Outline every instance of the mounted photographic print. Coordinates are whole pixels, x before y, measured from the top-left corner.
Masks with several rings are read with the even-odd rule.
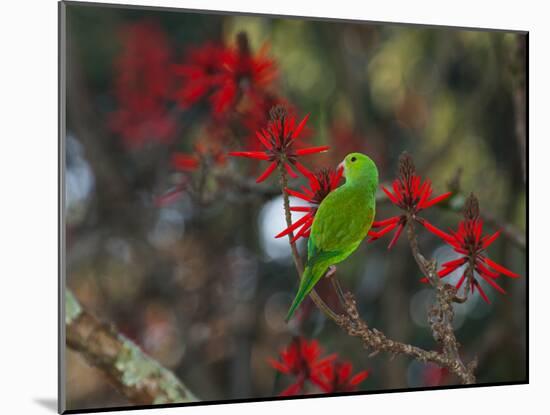
[[[528,383],[527,268],[527,32],[248,14],[72,2],[60,2],[60,412],[78,412],[362,394],[473,386]]]

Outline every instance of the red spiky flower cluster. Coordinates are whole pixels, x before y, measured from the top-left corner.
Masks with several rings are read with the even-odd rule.
[[[323,352],[317,340],[308,341],[301,337],[296,337],[290,344],[280,352],[280,360],[269,359],[268,361],[273,368],[283,374],[295,376],[295,380],[288,388],[281,392],[280,396],[286,396],[295,395],[302,392],[307,381],[312,383],[324,390],[328,386],[323,379],[323,371],[337,356],[333,354],[325,357],[321,357]]]
[[[275,106],[270,112],[270,119],[266,128],[256,132],[256,136],[266,150],[262,151],[248,151],[230,152],[229,155],[251,158],[271,162],[266,170],[257,178],[256,182],[261,182],[267,179],[278,166],[282,165],[291,177],[297,177],[296,173],[293,171],[293,167],[300,171],[303,175],[307,176],[311,173],[297,159],[301,156],[327,151],[329,146],[323,146],[304,148],[296,148],[295,143],[304,128],[309,117],[308,114],[298,125],[294,116],[289,115],[286,109],[282,106]]]
[[[392,203],[400,208],[405,213],[380,221],[374,222],[371,228],[383,228],[378,231],[369,231],[370,238],[369,242],[376,240],[388,233],[397,228],[393,237],[388,246],[388,250],[394,246],[402,232],[409,218],[425,226],[430,225],[427,221],[417,216],[420,212],[437,204],[448,198],[452,192],[445,193],[436,197],[432,198],[432,188],[430,179],[422,181],[421,177],[416,174],[416,170],[411,157],[405,153],[400,157],[399,168],[399,177],[392,182],[393,192],[382,186],[382,189]]]
[[[173,72],[182,81],[174,96],[181,107],[185,109],[196,103],[206,96],[210,96],[215,90],[216,85],[220,85],[225,50],[222,46],[212,43],[206,43],[200,47],[196,47],[188,50],[185,63],[173,65]]]
[[[220,115],[226,113],[236,102],[238,97],[246,96],[254,102],[258,101],[264,94],[265,90],[277,78],[277,69],[274,61],[267,56],[267,45],[263,46],[257,54],[252,54],[246,34],[242,32],[237,35],[237,47],[225,47],[213,44],[206,44],[199,48],[191,50],[184,64],[174,66],[175,73],[181,77],[182,85],[175,96],[182,107],[186,108],[205,97],[209,99],[214,115]]]
[[[292,244],[301,237],[305,238],[309,237],[313,221],[318,208],[320,204],[328,194],[338,187],[343,174],[343,167],[336,170],[331,168],[324,168],[317,171],[306,176],[309,180],[309,188],[302,186],[302,192],[296,191],[288,188],[284,190],[290,195],[310,203],[310,206],[291,206],[290,210],[294,212],[307,212],[304,216],[275,236],[276,239],[285,236],[299,228],[291,242]]]
[[[302,337],[295,337],[290,344],[280,352],[280,360],[268,359],[269,363],[277,372],[294,377],[293,383],[280,393],[280,396],[288,396],[297,395],[304,392],[307,382],[316,386],[322,391],[327,393],[340,392],[346,392],[356,390],[357,386],[368,377],[368,371],[362,371],[352,376],[353,368],[349,362],[339,361],[337,355],[333,354],[322,357],[323,351],[317,340],[308,341]]]
[[[272,94],[266,94],[252,105],[241,107],[238,112],[239,121],[244,131],[242,143],[251,151],[256,151],[264,149],[263,145],[257,136],[257,131],[262,129],[267,125],[270,120],[270,112],[273,107],[280,106],[284,106],[289,114],[296,114],[296,109],[292,104],[282,97]],[[306,126],[301,133],[301,137],[296,143],[297,148],[307,145],[305,140],[310,132]]]
[[[353,374],[353,368],[350,362],[336,360],[332,364],[327,366],[324,370],[325,381],[328,387],[324,391],[328,393],[347,392],[352,392],[357,390],[358,385],[368,378],[369,373],[366,370]]]
[[[251,54],[248,38],[244,32],[240,32],[237,36],[237,47],[228,51],[224,56],[223,66],[224,70],[219,89],[214,97],[214,111],[217,113],[222,113],[230,108],[240,94],[244,94],[256,104],[264,94],[265,91],[277,76],[277,70],[274,61],[267,56],[267,52],[269,48],[267,44],[262,47],[256,55]]]
[[[473,271],[498,292],[506,294],[505,290],[494,281],[502,275],[512,278],[516,278],[520,276],[486,257],[486,249],[500,236],[500,230],[491,235],[483,236],[483,223],[479,215],[479,204],[477,199],[472,193],[466,201],[463,220],[459,222],[457,231],[444,232],[428,223],[425,224],[426,228],[449,244],[456,252],[462,255],[462,257],[443,264],[443,268],[438,272],[439,278],[444,278],[464,264],[468,264],[472,273],[469,283],[471,292],[476,288],[485,302],[490,303],[488,298],[475,276]],[[463,273],[456,285],[458,291],[468,276],[468,267]]]

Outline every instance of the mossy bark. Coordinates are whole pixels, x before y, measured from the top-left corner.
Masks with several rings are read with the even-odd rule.
[[[134,343],[122,335],[111,325],[101,322],[81,307],[72,293],[67,289],[65,298],[66,304],[66,343],[68,347],[77,352],[91,365],[101,370],[109,379],[114,386],[132,403],[146,405],[168,403],[186,403],[198,400],[180,380],[169,370],[147,355]]]

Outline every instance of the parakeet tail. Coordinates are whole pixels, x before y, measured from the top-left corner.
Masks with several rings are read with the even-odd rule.
[[[314,267],[306,266],[300,284],[298,291],[290,308],[285,319],[288,322],[292,317],[297,308],[301,304],[304,299],[311,291],[319,280],[324,274],[328,268],[328,265],[322,264],[316,264]]]

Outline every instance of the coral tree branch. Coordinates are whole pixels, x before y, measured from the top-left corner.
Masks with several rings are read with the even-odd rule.
[[[414,228],[414,222],[410,217],[407,222],[407,234],[412,253],[414,258],[422,272],[436,291],[436,301],[429,311],[429,320],[434,339],[442,345],[443,351],[443,356],[452,364],[444,366],[460,378],[463,383],[468,384],[475,383],[475,377],[473,373],[476,363],[474,360],[468,367],[462,361],[459,352],[459,344],[457,340],[452,326],[454,315],[453,302],[462,302],[463,299],[456,297],[456,287],[445,283],[438,277],[436,262],[426,260],[424,256],[420,253]]]
[[[346,315],[340,316],[337,322],[350,336],[362,338],[365,348],[372,350],[371,356],[383,352],[387,352],[393,355],[405,355],[422,362],[431,362],[447,369],[458,377],[463,384],[475,384],[475,377],[474,372],[477,362],[473,361],[466,366],[461,359],[459,352],[459,344],[454,334],[452,326],[454,315],[452,303],[461,301],[456,295],[456,290],[453,286],[443,283],[437,274],[435,262],[426,260],[419,250],[416,235],[414,231],[414,222],[409,218],[407,222],[407,233],[413,256],[419,267],[436,291],[436,301],[429,313],[429,321],[434,338],[442,347],[442,353],[434,350],[428,351],[415,346],[390,339],[382,332],[376,329],[370,329],[367,324],[360,318],[355,300],[350,292],[345,295]]]
[[[346,315],[339,316],[338,323],[350,336],[358,337],[363,341],[364,347],[368,350],[372,350],[371,357],[381,352],[386,352],[392,355],[404,355],[424,363],[429,362],[439,365],[448,369],[458,377],[463,384],[471,384],[475,383],[475,378],[471,373],[474,367],[466,367],[458,361],[448,354],[435,351],[428,351],[415,346],[390,339],[382,332],[376,329],[370,329],[366,323],[360,318],[355,301],[351,293],[346,293]]]
[[[78,353],[92,366],[104,373],[118,391],[132,403],[146,405],[168,403],[184,403],[198,400],[174,374],[147,355],[135,344],[116,331],[113,326],[101,322],[88,312],[82,308],[72,293],[67,288],[66,293],[66,315],[65,322],[67,347]]]

